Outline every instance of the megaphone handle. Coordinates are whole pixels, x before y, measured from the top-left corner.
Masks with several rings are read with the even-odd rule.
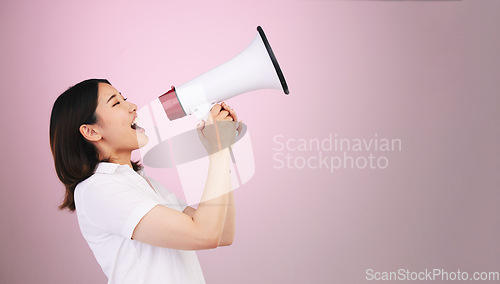
[[[196,107],[191,110],[191,112],[195,115],[199,122],[200,121],[202,120],[206,122],[207,119],[211,109],[217,102],[215,101],[210,101]]]
[[[199,121],[203,120],[206,124],[211,108],[218,102],[214,101],[210,101],[192,109],[192,113],[195,115],[198,120]],[[238,137],[239,133],[237,129],[236,132],[236,137]]]

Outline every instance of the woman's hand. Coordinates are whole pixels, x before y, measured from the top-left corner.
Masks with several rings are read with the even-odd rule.
[[[239,122],[235,111],[223,102],[223,103],[214,105],[211,110],[206,123],[203,121],[198,124],[198,134],[202,143],[207,151],[209,155],[219,151],[233,144],[236,138],[236,130],[241,131],[242,124]]]

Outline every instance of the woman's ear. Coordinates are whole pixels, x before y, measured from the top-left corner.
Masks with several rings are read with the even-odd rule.
[[[96,127],[92,125],[83,124],[85,125],[81,125],[79,129],[80,133],[82,134],[84,138],[92,142],[96,142],[103,138],[102,137]]]

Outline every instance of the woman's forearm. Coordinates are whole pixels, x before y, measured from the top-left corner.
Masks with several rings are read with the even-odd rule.
[[[224,246],[231,245],[233,241],[235,233],[235,210],[234,195],[233,191],[231,191],[227,194],[228,196],[228,203],[226,216],[222,234],[221,239],[219,244],[220,246]]]
[[[230,154],[227,148],[209,155],[209,167],[207,179],[201,201],[193,217],[194,222],[199,228],[210,240],[214,242],[214,247],[219,245],[223,231],[229,204],[229,193],[232,189],[230,177]]]

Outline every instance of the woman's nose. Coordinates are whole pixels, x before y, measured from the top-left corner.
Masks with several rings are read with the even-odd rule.
[[[129,112],[133,112],[137,110],[137,107],[134,103],[130,103],[129,110]]]

